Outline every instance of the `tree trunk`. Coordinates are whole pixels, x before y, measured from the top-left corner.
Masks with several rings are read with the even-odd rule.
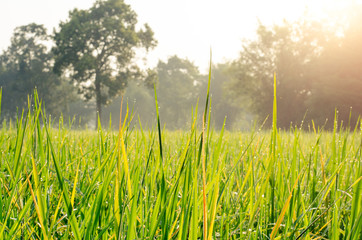
[[[96,74],[95,88],[96,94],[96,119],[95,130],[99,129],[98,128],[98,118],[101,119],[101,87],[100,80],[98,76],[98,74]]]

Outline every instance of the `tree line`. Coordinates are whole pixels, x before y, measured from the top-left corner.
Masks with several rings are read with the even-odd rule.
[[[35,87],[42,101],[47,113],[57,117],[82,118],[83,123],[92,123],[97,126],[99,116],[102,124],[118,125],[121,96],[129,107],[132,118],[140,119],[142,124],[152,127],[155,121],[154,86],[156,87],[159,102],[161,121],[168,129],[181,129],[187,127],[191,120],[192,114],[198,114],[197,101],[204,102],[208,75],[202,74],[192,61],[173,55],[165,61],[160,60],[155,68],[145,70],[140,68],[135,60],[136,53],[141,48],[145,52],[157,46],[157,41],[150,26],[137,27],[137,14],[121,0],[108,0],[96,1],[90,9],[83,10],[75,9],[70,12],[67,20],[60,23],[58,28],[50,35],[42,24],[33,23],[15,28],[10,45],[0,56],[0,85],[2,89],[1,119],[14,119],[29,103],[28,96],[32,96]],[[337,19],[334,24],[302,19],[295,22],[284,21],[282,24],[270,26],[259,23],[255,39],[244,41],[238,58],[232,61],[212,65],[211,95],[212,99],[212,124],[219,129],[225,124],[227,129],[247,129],[255,122],[268,124],[272,112],[273,86],[273,73],[277,78],[278,116],[278,126],[286,129],[297,125],[307,127],[314,126],[331,128],[337,111],[340,124],[355,126],[362,111],[362,30],[360,26],[362,11],[360,5],[353,5],[343,20]]]

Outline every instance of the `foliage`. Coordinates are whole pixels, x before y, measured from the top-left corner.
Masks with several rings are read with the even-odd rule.
[[[137,19],[136,14],[130,7],[121,0],[115,0],[101,1],[96,1],[89,10],[80,10],[76,9],[70,12],[68,21],[60,23],[60,30],[56,32],[54,37],[56,46],[53,50],[55,57],[55,62],[54,71],[57,73],[64,73],[72,78],[78,86],[79,92],[83,96],[85,100],[96,99],[96,104],[97,112],[101,114],[101,106],[109,103],[113,96],[119,95],[126,86],[129,80],[142,77],[142,74],[136,65],[132,63],[137,48],[145,48],[146,50],[156,45],[151,28],[146,24],[142,30],[136,30]]]
[[[72,95],[72,86],[52,72],[52,55],[48,48],[50,43],[50,38],[43,25],[33,23],[28,25],[17,27],[14,32],[11,42],[11,46],[0,56],[0,85],[3,89],[3,109],[4,117],[15,118],[18,108],[20,112],[23,108],[27,109],[28,101],[28,96],[31,96],[35,88],[36,88],[40,98],[46,102],[46,109],[49,114],[60,116],[61,112],[67,113],[67,103],[74,98]]]
[[[159,61],[155,71],[157,72],[158,79],[157,86],[157,92],[160,109],[160,115],[168,128],[175,129],[183,128],[190,125],[191,113],[190,109],[192,106],[196,106],[198,100],[199,94],[198,90],[202,82],[206,80],[206,77],[201,75],[197,67],[193,63],[186,59],[181,59],[175,55],[169,58],[167,62]]]
[[[232,84],[231,64],[229,63],[224,63],[213,66],[212,77],[210,89],[210,94],[212,102],[211,116],[212,122],[214,125],[215,129],[222,129],[225,121],[225,128],[229,130],[242,129],[250,129],[250,123],[253,118],[245,103],[237,100],[231,96],[228,88],[227,88],[229,84]],[[203,86],[198,89],[202,90],[207,87]],[[200,92],[201,97],[206,93]]]
[[[276,25],[269,27],[260,24],[257,33],[258,39],[251,41],[245,42],[239,58],[233,62],[230,72],[232,76],[232,81],[227,87],[234,100],[248,106],[249,111],[257,115],[261,122],[272,113],[272,76],[275,71],[277,75],[278,97],[279,102],[278,111],[278,126],[288,129],[292,124],[300,125],[304,120],[313,121],[316,125],[332,129],[334,125],[333,120],[337,109],[339,121],[353,126],[358,122],[358,118],[362,113],[361,102],[362,84],[361,71],[359,66],[362,58],[361,51],[355,50],[361,48],[361,32],[360,25],[362,8],[356,6],[348,11],[349,15],[347,19],[336,21],[333,29],[319,22],[302,20],[292,23],[285,22],[281,25]]]
[[[197,105],[198,101],[204,101],[207,79],[191,61],[174,56],[170,57],[166,62],[160,61],[156,68],[144,71],[138,68],[135,56],[142,50],[146,51],[156,45],[152,31],[147,24],[142,29],[137,29],[137,15],[123,0],[98,0],[90,9],[84,10],[73,9],[65,22],[61,22],[52,39],[42,25],[32,24],[16,28],[9,47],[0,57],[0,86],[3,90],[2,118],[14,118],[23,108],[27,109],[28,98],[36,87],[40,98],[44,103],[47,113],[57,116],[71,116],[75,114],[83,116],[83,123],[94,123],[88,119],[90,112],[97,110],[96,124],[102,108],[108,105],[104,110],[105,116],[99,118],[106,123],[113,119],[113,127],[117,125],[121,100],[120,94],[124,96],[123,111],[129,103],[135,121],[138,117],[149,127],[154,121],[152,93],[150,89],[156,84],[162,124],[170,129],[184,129],[190,127],[192,114],[202,115],[202,110],[195,112],[189,110]],[[294,22],[285,22],[279,25],[269,26],[259,24],[256,39],[244,42],[240,57],[234,61],[215,65],[213,69],[210,93],[213,104],[211,111],[211,122],[215,129],[248,129],[254,116],[261,123],[268,117],[267,126],[272,126],[271,117],[273,110],[273,85],[272,76],[276,72],[278,95],[278,126],[289,130],[291,125],[300,125],[304,120],[309,123],[303,125],[306,129],[314,124],[333,130],[336,108],[340,127],[357,125],[362,111],[361,99],[362,99],[361,45],[362,32],[360,26],[362,9],[360,5],[355,5],[344,13],[341,19],[336,19],[328,24],[304,19]],[[55,43],[55,47],[50,51],[51,44]],[[75,96],[76,87],[80,98]],[[80,100],[88,100],[87,104]],[[112,99],[116,100],[112,105]]]
[[[278,101],[279,99],[278,113],[279,117],[278,122],[279,126],[289,128],[291,122],[298,124],[303,118],[307,110],[305,102],[310,93],[309,78],[309,69],[319,55],[321,50],[320,48],[326,36],[321,33],[321,26],[316,23],[303,22],[299,22],[295,24],[284,22],[283,25],[276,25],[270,28],[260,24],[257,31],[258,38],[253,41],[246,42],[240,55],[239,59],[234,62],[231,71],[234,77],[234,82],[229,85],[229,90],[237,99],[239,96],[243,103],[250,103],[249,109],[259,116],[259,120],[263,121],[268,116],[272,116],[273,94],[273,86],[272,77],[275,71],[277,75]]]
[[[362,13],[362,6],[356,7],[349,9],[349,20],[348,28],[344,29],[344,36],[331,41],[325,46],[325,50],[313,67],[313,81],[311,81],[311,93],[307,103],[310,109],[310,114],[309,118],[321,123],[327,118],[329,119],[327,124],[330,128],[333,127],[333,121],[335,109],[338,109],[338,118],[346,124],[356,125],[359,115],[362,115],[362,107],[361,103],[362,95],[362,72],[361,68],[362,58],[362,41],[362,31],[360,26]]]

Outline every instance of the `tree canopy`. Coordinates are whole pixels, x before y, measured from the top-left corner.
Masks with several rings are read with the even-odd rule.
[[[320,22],[301,20],[293,23],[287,22],[269,27],[260,24],[257,33],[257,39],[245,43],[238,59],[233,62],[230,71],[233,77],[228,89],[234,99],[238,99],[239,103],[245,106],[262,121],[272,114],[273,96],[273,74],[276,73],[278,106],[278,126],[288,128],[293,124],[299,125],[305,120],[313,120],[319,126],[325,125],[327,117],[329,121],[326,127],[332,127],[335,109],[339,110],[339,119],[348,122],[350,107],[354,112],[352,120],[356,123],[358,115],[362,113],[360,102],[362,98],[361,92],[361,74],[359,66],[361,60],[360,51],[355,51],[362,46],[360,42],[361,37],[358,18],[359,14],[355,14],[349,21],[348,27],[343,27],[343,36],[338,36],[337,27],[332,29]]]
[[[14,118],[16,116],[17,108],[21,111],[23,108],[27,108],[28,100],[28,96],[32,95],[36,87],[40,100],[41,98],[47,108],[47,112],[51,114],[59,114],[65,111],[67,102],[71,97],[71,86],[65,82],[52,72],[52,62],[53,56],[49,49],[50,37],[43,25],[32,23],[24,26],[17,27],[14,31],[10,46],[0,57],[0,85],[3,89],[3,97],[2,104],[3,112],[6,117]]]
[[[260,24],[257,31],[258,39],[245,44],[240,54],[240,58],[233,63],[232,70],[234,77],[233,83],[229,85],[229,90],[233,93],[234,97],[240,97],[240,101],[244,104],[249,104],[249,109],[257,115],[262,122],[267,116],[272,114],[273,96],[273,74],[276,73],[277,79],[278,115],[278,126],[289,127],[291,122],[297,123],[301,121],[307,109],[305,105],[306,100],[310,91],[308,71],[314,60],[318,57],[323,38],[320,33],[321,27],[316,23],[300,22],[294,25],[285,21],[283,25],[277,25],[270,28]]]
[[[97,113],[101,114],[102,105],[108,104],[114,96],[118,95],[127,86],[127,82],[132,79],[142,77],[142,74],[136,64],[132,62],[137,48],[143,48],[147,50],[155,46],[156,44],[151,28],[146,24],[143,29],[136,30],[137,18],[136,13],[126,4],[121,0],[112,0],[104,1],[98,0],[89,10],[80,10],[76,9],[70,12],[69,19],[65,22],[60,23],[59,31],[55,32],[55,42],[56,46],[52,49],[55,56],[55,61],[54,72],[59,74],[63,73],[74,81],[78,87],[79,93],[83,96],[85,100],[96,99],[96,105]]]
[[[180,58],[176,56],[172,56],[166,61],[168,62],[159,61],[155,71],[157,72],[158,77],[157,88],[157,92],[160,109],[161,118],[163,118],[170,128],[181,128],[186,126],[191,117],[191,108],[196,106],[198,95],[197,89],[203,79],[197,67],[189,60]]]
[[[326,44],[325,49],[318,60],[314,62],[312,74],[311,93],[305,104],[309,105],[310,114],[309,118],[321,123],[328,119],[327,126],[332,128],[335,111],[338,110],[338,118],[346,124],[355,125],[360,115],[362,115],[362,67],[362,30],[360,24],[362,20],[362,7],[355,6],[353,9],[349,9],[348,27],[344,29],[342,37],[336,38]]]

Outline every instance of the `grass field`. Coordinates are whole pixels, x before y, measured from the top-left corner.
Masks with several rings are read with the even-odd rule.
[[[74,131],[61,124],[55,129],[45,117],[35,96],[35,105],[31,111],[19,118],[13,126],[3,125],[0,137],[0,239],[352,239],[357,240],[362,239],[362,128],[357,128],[347,131],[339,128],[336,123],[333,133],[316,130],[305,132],[297,128],[287,132],[276,129],[276,115],[274,113],[272,130],[243,132],[216,132],[208,127],[208,115],[204,115],[202,122],[206,129],[196,127],[196,116],[188,131],[170,132],[162,129],[159,121],[155,130],[131,129],[127,119],[118,132],[101,128],[97,131]],[[209,109],[207,102],[205,108]]]

